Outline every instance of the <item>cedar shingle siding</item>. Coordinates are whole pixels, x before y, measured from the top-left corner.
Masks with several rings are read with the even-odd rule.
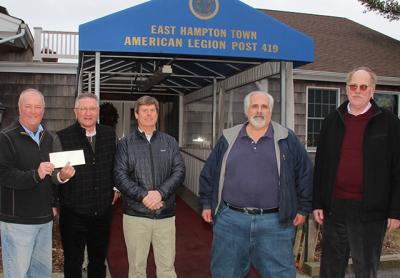
[[[75,75],[48,74],[26,73],[0,73],[0,100],[7,108],[4,120],[3,119],[2,128],[8,125],[13,121],[18,118],[18,106],[17,104],[19,95],[22,90],[28,88],[34,88],[39,90],[45,95],[46,108],[44,118],[46,126],[50,131],[57,131],[69,125],[74,122],[75,118],[73,110],[75,95],[75,85],[76,79]]]

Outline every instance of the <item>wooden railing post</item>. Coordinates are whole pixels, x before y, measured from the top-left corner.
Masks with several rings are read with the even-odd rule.
[[[33,61],[40,62],[42,61],[41,52],[41,38],[42,28],[40,27],[34,27],[34,52]]]

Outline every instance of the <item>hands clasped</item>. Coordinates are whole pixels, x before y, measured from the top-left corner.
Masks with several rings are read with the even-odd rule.
[[[160,192],[156,190],[152,190],[148,192],[148,193],[143,199],[142,201],[143,203],[148,209],[153,210],[157,210],[163,207],[164,203],[162,200],[162,198]]]

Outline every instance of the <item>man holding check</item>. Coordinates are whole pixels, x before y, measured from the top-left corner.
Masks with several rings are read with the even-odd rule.
[[[19,120],[0,132],[0,222],[3,264],[3,274],[5,278],[42,277],[51,277],[52,267],[52,232],[53,216],[52,212],[53,188],[53,183],[60,183],[72,177],[76,171],[68,164],[52,177],[54,166],[49,160],[49,154],[53,149],[53,138],[41,123],[43,118],[45,105],[44,98],[41,92],[35,89],[27,89],[21,92],[18,103],[19,111]]]
[[[75,102],[75,113],[77,122],[57,133],[60,145],[63,151],[83,150],[85,161],[85,165],[75,165],[76,175],[65,184],[59,187],[60,215],[60,226],[61,238],[64,251],[64,273],[66,278],[77,278],[82,277],[82,267],[85,246],[87,246],[89,263],[88,268],[88,278],[101,278],[106,276],[105,258],[107,253],[111,222],[111,206],[119,195],[113,191],[113,164],[116,145],[116,136],[113,128],[97,124],[99,113],[99,102],[95,94],[79,94]]]

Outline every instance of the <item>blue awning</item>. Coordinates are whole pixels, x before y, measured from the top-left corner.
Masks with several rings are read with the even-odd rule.
[[[103,94],[130,94],[135,93],[180,95],[187,94],[224,79],[266,62],[288,61],[293,63],[294,68],[314,61],[314,43],[312,38],[237,0],[153,0],[84,24],[79,27],[80,54],[79,77],[82,91],[89,91],[96,86],[93,73],[99,72],[99,91]],[[96,71],[96,58],[98,62]]]
[[[210,57],[237,58],[278,61],[293,61],[297,65],[313,62],[314,58],[314,43],[312,38],[237,0],[224,1],[220,0],[153,0],[98,19],[79,26],[80,43],[79,48],[81,52],[106,52],[165,55],[205,56]]]

